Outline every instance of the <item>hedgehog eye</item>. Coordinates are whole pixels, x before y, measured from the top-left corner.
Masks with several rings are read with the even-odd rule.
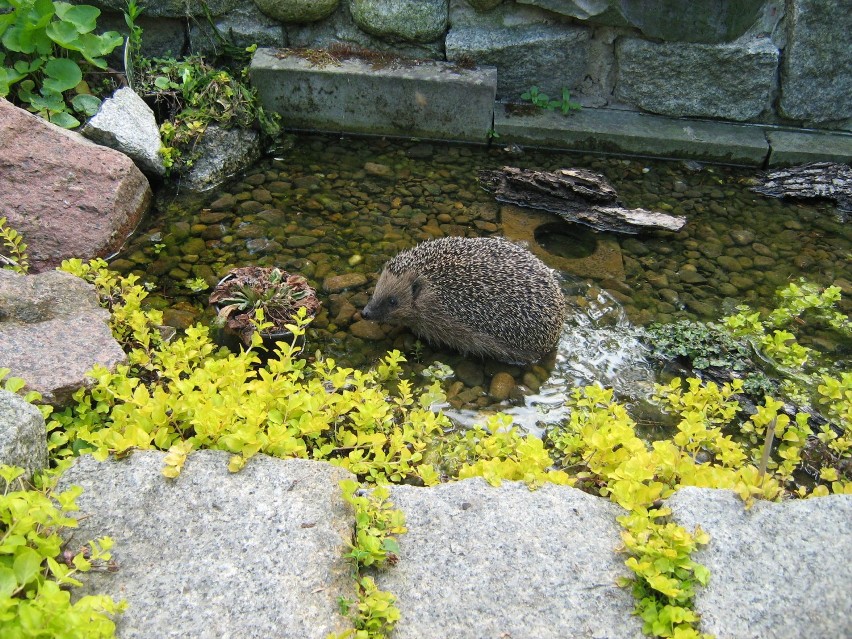
[[[387,302],[390,307],[394,308],[398,306],[398,300],[396,296],[392,296],[388,298]]]

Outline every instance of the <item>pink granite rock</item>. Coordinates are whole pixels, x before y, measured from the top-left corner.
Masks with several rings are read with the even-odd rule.
[[[116,151],[90,142],[77,133],[65,130],[23,110],[0,98],[0,217],[7,217],[9,226],[21,233],[28,246],[32,270],[40,271],[57,266],[64,258],[77,257],[85,259],[108,255],[119,248],[147,210],[151,201],[151,190],[147,179],[128,157]]]
[[[68,404],[73,392],[88,382],[86,374],[96,363],[111,369],[126,359],[126,355],[111,334],[108,311],[100,307],[94,287],[81,279],[61,271],[49,271],[36,275],[21,275],[8,270],[0,270],[0,368],[10,368],[12,376],[25,379],[27,389],[40,391],[44,402],[56,405]]]

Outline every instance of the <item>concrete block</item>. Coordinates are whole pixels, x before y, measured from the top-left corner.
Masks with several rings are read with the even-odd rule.
[[[420,138],[485,142],[491,125],[496,91],[496,70],[492,68],[465,69],[451,63],[432,61],[395,61],[380,63],[359,59],[328,59],[327,63],[317,62],[285,50],[257,49],[251,63],[250,74],[264,107],[283,116],[285,128]]]
[[[755,126],[696,120],[678,119],[610,109],[585,109],[567,116],[554,112],[541,111],[528,115],[513,114],[505,107],[496,109],[494,126],[501,144],[515,144],[595,152],[696,160],[749,166],[762,165],[767,156],[769,149],[763,130]]]
[[[771,130],[766,133],[770,146],[769,166],[788,166],[820,161],[830,161],[849,164],[852,159],[852,135],[837,133],[829,133],[810,131],[797,131]]]

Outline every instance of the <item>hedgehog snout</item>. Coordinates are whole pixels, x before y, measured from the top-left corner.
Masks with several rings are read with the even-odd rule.
[[[381,322],[391,321],[400,304],[400,300],[398,295],[374,295],[361,312],[363,318],[369,320]]]
[[[384,315],[382,306],[375,297],[368,302],[368,303],[361,311],[361,315],[363,319],[373,321],[381,321]]]
[[[374,310],[368,302],[368,305],[362,309],[361,314],[362,318],[366,320],[374,320],[376,315]]]

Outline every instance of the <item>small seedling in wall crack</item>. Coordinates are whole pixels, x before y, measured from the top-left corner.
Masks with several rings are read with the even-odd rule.
[[[567,115],[574,111],[580,110],[581,106],[578,102],[571,100],[570,90],[563,86],[560,99],[551,99],[547,94],[541,93],[537,86],[532,86],[530,89],[522,94],[521,98],[530,102],[537,107],[546,110],[560,110],[563,115]]]
[[[527,91],[521,94],[521,98],[530,102],[534,105],[545,110],[549,108],[550,100],[549,96],[540,92],[539,88],[537,86],[533,86]]]

